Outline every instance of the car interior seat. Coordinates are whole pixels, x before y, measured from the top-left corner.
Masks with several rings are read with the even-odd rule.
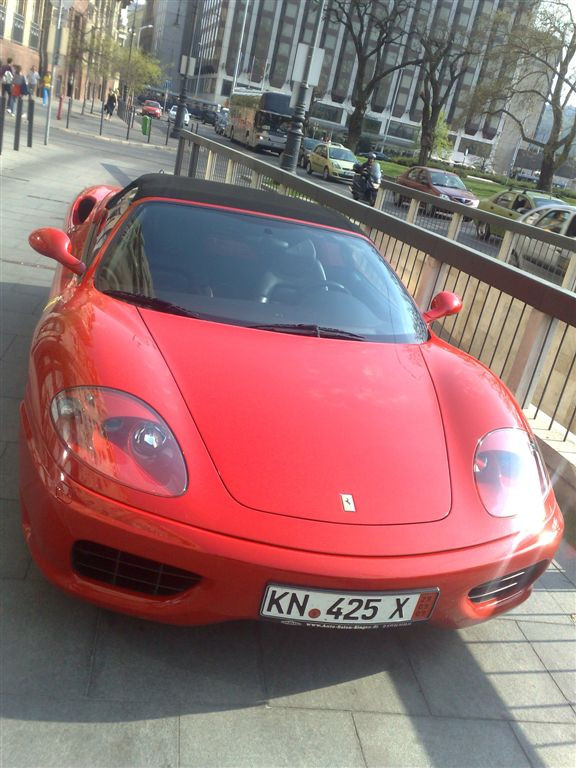
[[[301,297],[309,291],[321,288],[327,281],[326,273],[317,255],[315,247],[311,240],[307,239],[294,245],[282,248],[274,247],[273,252],[268,255],[268,265],[260,283],[259,298],[260,303],[267,303],[271,301],[278,301],[291,304],[298,303]]]

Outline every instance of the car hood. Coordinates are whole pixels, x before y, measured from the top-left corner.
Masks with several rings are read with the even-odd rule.
[[[476,195],[465,189],[461,189],[450,187],[436,186],[437,191],[441,194],[444,194],[451,198],[456,198],[474,201],[478,199]]]
[[[356,163],[358,162],[354,160],[342,159],[330,158],[330,162],[340,166],[341,167],[347,169],[352,169]]]
[[[139,310],[172,373],[224,485],[236,502],[256,510],[304,519],[364,525],[434,522],[449,514],[451,503],[450,478],[443,425],[434,385],[418,345],[378,344],[306,337],[244,328]]]

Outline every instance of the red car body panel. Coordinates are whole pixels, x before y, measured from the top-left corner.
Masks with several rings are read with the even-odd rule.
[[[145,115],[156,118],[161,118],[162,112],[161,106],[156,103],[153,104],[148,102],[144,102],[141,109],[142,115]]]
[[[468,204],[478,204],[478,197],[466,188],[444,186],[432,182],[429,174],[428,169],[420,169],[425,172],[428,183],[423,183],[419,180],[407,176],[416,167],[399,176],[396,179],[396,183],[401,184],[415,190],[436,196],[440,196],[444,195],[451,199],[454,198],[464,201]],[[459,179],[457,174],[446,172],[447,175]]]
[[[279,335],[143,311],[145,321],[172,372],[225,486],[236,501],[251,508],[311,520],[342,522],[341,494],[352,488],[363,489],[356,499],[357,511],[346,520],[350,526],[428,522],[446,517],[450,509],[450,481],[445,452],[434,449],[444,441],[442,423],[430,376],[417,345],[345,344],[335,340]],[[422,504],[421,491],[412,481],[415,466],[429,493],[426,505]],[[425,434],[418,431],[418,439],[397,439],[398,434],[410,435],[412,424],[428,424]],[[382,507],[381,498],[402,498],[402,504]],[[221,387],[231,369],[235,372],[231,389]],[[196,349],[202,360],[202,375],[198,376],[198,357],[188,349]],[[375,432],[374,423],[382,423],[382,430]],[[190,345],[182,346],[181,339],[185,337]]]
[[[100,605],[158,621],[187,624],[257,617],[265,586],[271,582],[339,590],[440,589],[431,622],[446,626],[461,626],[491,617],[527,599],[530,585],[505,600],[474,605],[467,593],[476,586],[510,572],[552,559],[563,532],[562,518],[552,492],[545,501],[543,519],[529,522],[520,515],[498,518],[487,514],[475,489],[472,468],[479,437],[502,427],[528,429],[526,421],[504,385],[481,364],[434,337],[419,345],[346,342],[282,334],[156,312],[104,295],[93,286],[94,263],[81,279],[59,266],[49,302],[32,343],[29,379],[21,412],[21,497],[25,535],[35,559],[48,578],[70,592]],[[85,385],[111,388],[134,395],[159,412],[178,439],[188,470],[188,487],[180,497],[162,497],[129,488],[70,457],[57,463],[62,448],[50,418],[50,402],[61,389]],[[70,554],[75,541],[94,542],[200,574],[200,584],[173,598],[154,598],[82,577],[72,569]],[[74,201],[66,222],[75,252],[80,254],[90,228],[98,223],[102,204],[116,189],[96,186]],[[353,493],[358,511],[352,516],[342,508],[341,494]]]

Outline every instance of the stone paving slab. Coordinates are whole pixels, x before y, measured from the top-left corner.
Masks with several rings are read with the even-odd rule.
[[[180,736],[180,768],[271,768],[365,768],[366,764],[361,743],[358,738],[354,721],[349,713],[317,710],[272,709],[261,707],[230,711],[195,714],[181,717]],[[235,745],[231,752],[230,743]]]
[[[66,700],[56,697],[2,697],[2,768],[114,768],[175,768],[179,767],[179,718],[177,712],[159,718],[153,706],[147,703],[123,704],[107,701]]]
[[[327,633],[320,629],[304,630],[297,628],[263,624],[261,629],[264,672],[271,706],[340,709],[351,711],[378,711],[390,713],[426,714],[430,711],[405,650],[406,633],[400,630],[391,630],[385,633],[369,632]]]
[[[261,704],[265,699],[260,666],[256,624],[249,622],[225,624],[194,628],[185,628],[140,621],[107,613],[102,618],[94,651],[94,660],[89,689],[90,697],[130,701],[154,701],[159,706],[179,700],[184,708],[201,704],[205,707]]]
[[[408,717],[389,715],[383,717],[370,713],[356,713],[354,717],[367,766],[371,768],[390,766],[397,768],[412,768],[416,766],[442,766],[446,768],[516,768],[530,768],[534,763],[530,760],[529,748],[526,752],[508,723],[483,720],[464,721],[460,719],[424,717]]]
[[[254,768],[339,766],[368,768],[477,766],[551,768],[573,767],[576,744],[575,677],[576,558],[572,547],[564,544],[555,563],[536,586],[532,598],[506,616],[483,625],[453,632],[418,627],[387,632],[331,633],[243,621],[199,629],[155,625],[103,611],[69,597],[48,583],[30,559],[20,528],[17,497],[18,413],[31,333],[47,296],[55,265],[33,253],[26,242],[31,229],[49,224],[60,226],[72,196],[94,182],[121,184],[144,171],[173,169],[174,150],[122,141],[122,123],[108,126],[106,138],[87,135],[98,124],[94,117],[74,118],[70,133],[55,125],[48,148],[40,142],[17,153],[5,146],[0,159],[0,595],[1,606],[0,643],[2,718],[0,725],[0,768],[145,768],[150,765],[188,768],[249,766]]]
[[[421,632],[406,634],[406,642],[415,672],[433,714],[442,717],[457,717],[504,720],[572,722],[574,714],[569,702],[559,688],[543,662],[516,622],[497,619],[452,633],[425,627]],[[446,697],[446,684],[450,685],[451,693]]]

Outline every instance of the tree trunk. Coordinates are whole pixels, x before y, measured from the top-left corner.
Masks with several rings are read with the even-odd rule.
[[[432,149],[433,141],[433,132],[430,114],[430,110],[427,104],[425,103],[422,114],[421,129],[421,136],[419,153],[418,158],[418,165],[425,166],[427,165]]]
[[[348,138],[346,143],[349,148],[354,152],[362,133],[362,127],[366,106],[363,104],[357,104],[354,109],[350,117],[348,125]]]
[[[538,183],[538,189],[551,193],[552,189],[554,170],[554,153],[545,148],[542,161]]]
[[[439,104],[432,103],[431,108],[427,107],[423,110],[422,121],[421,143],[419,153],[418,164],[425,166],[427,165],[434,147],[435,136],[441,112],[441,108]]]

